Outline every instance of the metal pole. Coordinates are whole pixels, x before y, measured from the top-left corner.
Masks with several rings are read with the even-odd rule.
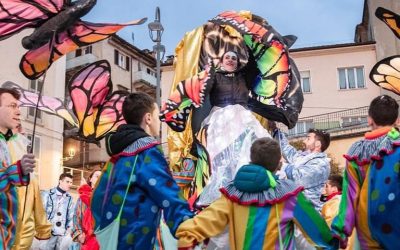
[[[157,51],[156,49],[157,56],[157,60],[156,64],[157,70],[157,74],[156,91],[156,101],[159,108],[161,107],[161,103],[160,86],[160,80],[161,76],[160,67],[160,54],[161,52],[159,48],[160,48],[160,46],[161,42],[157,42]]]

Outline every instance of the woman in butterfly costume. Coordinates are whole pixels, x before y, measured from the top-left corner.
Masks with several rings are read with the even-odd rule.
[[[298,80],[299,76],[294,62],[289,58],[288,49],[294,42],[293,36],[283,37],[278,33],[263,19],[248,12],[229,12],[222,13],[204,25],[187,34],[176,48],[175,77],[174,82],[176,87],[163,107],[161,117],[172,129],[168,136],[171,166],[177,180],[184,189],[191,202],[197,200],[196,205],[207,206],[219,197],[219,188],[233,179],[238,167],[249,162],[248,156],[251,144],[257,138],[270,136],[251,110],[265,118],[282,122],[292,128],[295,124],[302,106],[303,98]],[[195,167],[191,163],[196,160]]]

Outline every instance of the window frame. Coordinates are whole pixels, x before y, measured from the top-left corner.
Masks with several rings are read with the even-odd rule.
[[[363,65],[359,66],[343,67],[338,67],[337,69],[338,89],[339,91],[354,90],[367,89],[367,82],[365,76],[365,66]],[[349,75],[348,73],[350,69],[352,70],[354,74],[355,88],[350,88],[349,79]],[[362,81],[363,86],[361,87],[359,87],[357,69],[361,69],[362,71],[363,83]],[[345,88],[341,88],[340,71],[340,70],[344,70],[345,76]]]
[[[303,70],[305,71],[300,71],[300,82],[301,88],[303,93],[307,94],[311,94],[312,93],[311,80],[311,74],[310,70]],[[307,92],[304,91],[304,85],[303,78],[307,78],[302,76],[304,75],[302,74],[305,74],[306,73],[308,74],[309,84],[309,91]]]

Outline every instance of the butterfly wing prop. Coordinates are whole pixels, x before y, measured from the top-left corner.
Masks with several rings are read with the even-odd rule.
[[[72,27],[63,32],[56,34],[54,42],[49,41],[48,43],[36,49],[28,51],[23,57],[20,63],[20,69],[25,76],[30,79],[36,79],[43,75],[46,70],[50,67],[52,63],[64,55],[80,47],[89,45],[107,38],[114,34],[124,27],[132,25],[138,25],[143,23],[148,19],[145,18],[137,20],[124,24],[108,24],[92,23],[81,21],[79,21]],[[53,42],[53,46],[49,46],[52,44]]]
[[[209,21],[216,25],[226,27],[237,32],[237,36],[241,37],[243,42],[240,46],[249,48],[248,64],[245,70],[247,76],[252,84],[250,92],[250,97],[248,105],[251,110],[268,119],[278,121],[284,123],[290,128],[294,127],[296,123],[304,101],[299,80],[299,73],[294,62],[290,57],[289,52],[289,48],[294,42],[293,36],[285,37],[281,35],[264,19],[256,15],[249,15],[232,11],[225,11]],[[224,35],[228,41],[234,32],[230,31],[229,35]],[[247,57],[242,53],[238,53],[239,57]]]
[[[79,129],[78,133],[80,137],[90,142],[94,142],[102,139],[107,133],[116,129],[118,125],[124,122],[122,118],[122,104],[127,92],[121,92],[119,91],[112,93],[112,87],[110,67],[109,62],[102,60],[91,64],[82,69],[72,77],[68,86],[71,98],[74,108],[74,112],[79,122]]]
[[[119,125],[126,123],[122,115],[122,105],[126,97],[129,93],[126,91],[114,91],[107,99],[99,108],[97,117],[95,122],[96,132],[95,136],[96,140],[100,140],[108,133],[117,129]]]
[[[393,92],[400,95],[400,56],[396,55],[397,56],[392,56],[384,59],[378,62],[372,69],[369,76],[372,81],[379,86],[383,88]]]
[[[195,107],[197,108],[203,105],[205,93],[211,86],[212,75],[214,71],[209,68],[190,78],[180,82],[175,90],[168,99],[162,109],[160,117],[161,121],[165,122],[175,131],[181,132],[185,129],[187,120],[192,108]]]
[[[375,13],[376,17],[377,17],[387,25],[400,40],[400,15],[398,15],[395,13],[391,11],[381,7],[377,8],[377,9]]]
[[[38,109],[52,115],[55,115],[67,121],[70,125],[74,127],[78,127],[78,121],[74,114],[70,111],[71,109],[66,108],[63,101],[59,98],[46,96],[41,96],[38,107]],[[17,84],[9,81],[2,84],[2,87],[8,88],[12,88],[16,89],[20,92],[21,96],[19,100],[21,107],[27,107],[36,108],[37,103],[38,99],[38,94],[34,92],[22,88]]]
[[[60,12],[65,4],[65,0],[0,0],[0,40],[6,39],[11,36],[21,31],[26,28],[34,28],[38,27],[42,24],[47,20],[55,15]]]

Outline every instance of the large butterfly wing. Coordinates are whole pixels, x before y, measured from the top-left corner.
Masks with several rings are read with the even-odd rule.
[[[65,0],[0,0],[0,40],[5,39],[17,33],[26,28],[30,28],[37,27],[44,23],[48,19],[60,12],[65,4]]]
[[[383,88],[393,92],[400,95],[400,56],[392,56],[384,59],[378,62],[372,69],[369,76],[372,81],[379,86]]]
[[[378,7],[375,13],[376,17],[377,17],[386,24],[388,25],[388,26],[399,39],[400,39],[400,15],[398,15],[395,13],[391,11],[381,7]]]
[[[107,97],[107,99],[99,108],[97,113],[97,117],[95,123],[96,131],[94,140],[100,140],[108,133],[117,129],[119,125],[126,123],[122,115],[122,105],[127,95],[130,93],[126,91],[114,91],[111,96]]]
[[[65,107],[64,103],[61,99],[54,97],[45,96],[41,96],[41,98],[38,105],[38,109],[52,115],[55,115],[66,120],[71,126],[78,127],[77,119],[73,113],[69,109]],[[39,98],[37,93],[23,89],[18,85],[9,81],[2,84],[2,87],[8,88],[12,88],[16,89],[20,92],[21,96],[19,100],[20,106],[25,107],[29,107],[36,108],[38,99]]]
[[[95,135],[96,131],[95,124],[98,114],[98,110],[112,90],[112,87],[110,71],[110,66],[108,62],[104,60],[100,60],[87,66],[76,73],[71,79],[68,86],[71,98],[74,108],[74,112],[79,122],[79,133],[82,138],[92,139]]]
[[[285,124],[290,128],[295,126],[297,119],[302,107],[303,97],[299,83],[297,80],[298,70],[289,54],[288,49],[293,43],[293,39],[286,39],[279,34],[265,19],[255,15],[249,15],[245,13],[239,13],[231,11],[227,11],[210,20],[213,23],[224,26],[228,26],[239,32],[251,54],[249,58],[249,63],[251,63],[251,57],[253,57],[258,71],[254,72],[256,76],[252,81],[252,85],[249,103],[249,108],[253,111],[268,119],[276,120]],[[253,65],[246,68],[246,74],[251,76]]]
[[[66,31],[57,34],[53,43],[51,41],[35,50],[28,51],[23,57],[20,63],[20,69],[25,76],[30,79],[36,79],[43,75],[47,68],[51,67],[51,64],[62,56],[80,47],[89,45],[107,38],[114,34],[124,27],[131,25],[138,25],[143,23],[148,19],[145,18],[137,20],[124,24],[109,24],[91,23],[82,21],[78,21],[75,25]],[[53,46],[49,45],[53,44]]]

